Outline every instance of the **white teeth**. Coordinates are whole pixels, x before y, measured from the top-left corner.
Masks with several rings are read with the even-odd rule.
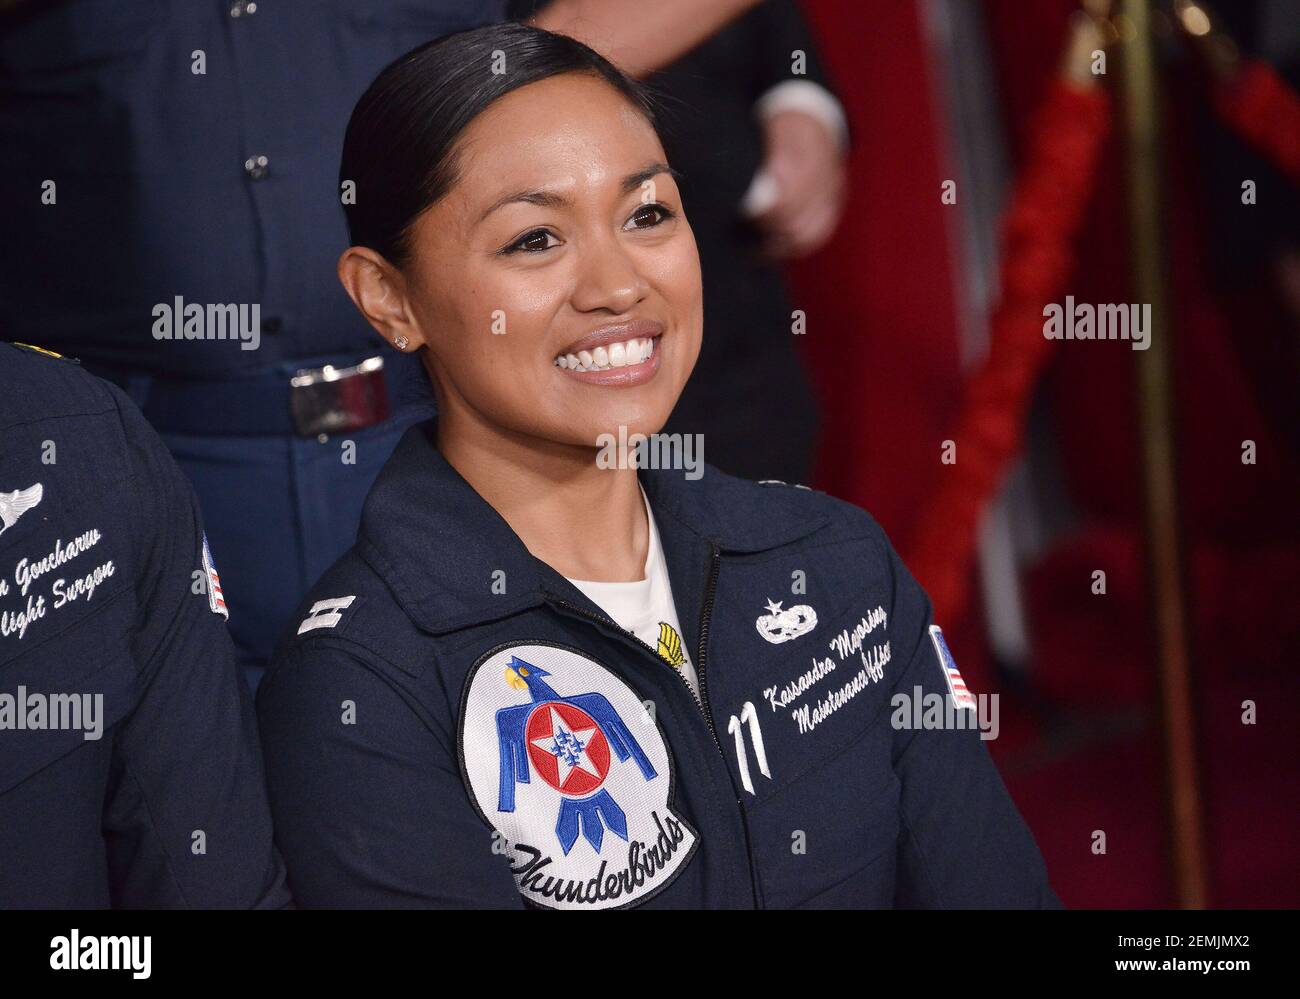
[[[654,348],[653,338],[638,338],[598,347],[590,351],[584,350],[557,356],[554,362],[557,367],[581,372],[586,371],[604,371],[613,368],[636,365],[642,363],[652,356]]]

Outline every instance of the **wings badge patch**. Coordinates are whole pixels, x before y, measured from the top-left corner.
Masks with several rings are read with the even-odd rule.
[[[12,527],[22,515],[39,504],[43,496],[43,485],[38,482],[25,489],[14,490],[6,493],[0,491],[0,534]]]

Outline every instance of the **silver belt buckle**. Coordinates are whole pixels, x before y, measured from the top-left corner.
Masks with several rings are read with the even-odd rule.
[[[320,368],[299,370],[291,380],[291,410],[296,432],[302,437],[315,437],[325,434],[349,431],[371,426],[388,418],[390,410],[386,384],[383,374],[384,359],[377,356],[368,358],[353,366],[340,368],[329,364]]]

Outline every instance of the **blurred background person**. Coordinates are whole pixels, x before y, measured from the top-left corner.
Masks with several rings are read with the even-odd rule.
[[[0,0],[0,164],[7,231],[0,268],[4,337],[49,346],[123,387],[162,436],[200,496],[213,544],[223,555],[232,633],[254,684],[280,630],[307,587],[351,544],[363,499],[403,430],[432,412],[416,361],[386,352],[347,302],[335,276],[335,261],[347,240],[335,167],[349,110],[383,65],[432,37],[505,18],[505,0],[384,0],[287,3],[282,0]],[[662,0],[652,5],[622,0],[557,0],[538,18],[542,26],[574,34],[641,74],[677,58],[754,0]]]
[[[842,213],[845,196],[848,132],[844,112],[833,92],[801,10],[792,0],[766,0],[647,80],[662,104],[668,156],[681,177],[679,186],[697,239],[704,274],[705,334],[695,376],[689,381],[664,433],[701,433],[706,462],[745,478],[808,483],[816,446],[817,406],[796,336],[805,324],[795,319],[780,263],[811,255],[828,241]],[[537,0],[516,0],[511,11],[522,17],[548,6]]]

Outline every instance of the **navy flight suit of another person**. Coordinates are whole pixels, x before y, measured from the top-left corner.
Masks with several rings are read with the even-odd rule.
[[[1040,854],[975,729],[976,714],[921,592],[874,521],[859,509],[808,489],[743,481],[691,460],[689,448],[668,438],[636,451],[636,437],[662,428],[698,355],[704,318],[699,258],[648,102],[639,87],[581,43],[516,25],[460,33],[409,55],[384,71],[352,112],[341,167],[360,191],[339,273],[358,308],[394,346],[421,354],[437,395],[439,418],[407,432],[368,497],[356,546],[312,589],[257,696],[276,831],[296,899],[307,906],[774,907],[1055,907]],[[511,73],[484,72],[498,51]]]
[[[226,629],[224,599],[191,489],[153,430],[119,390],[82,372],[74,362],[0,343],[0,908],[279,907],[288,904],[283,865],[275,849],[251,702]]]

